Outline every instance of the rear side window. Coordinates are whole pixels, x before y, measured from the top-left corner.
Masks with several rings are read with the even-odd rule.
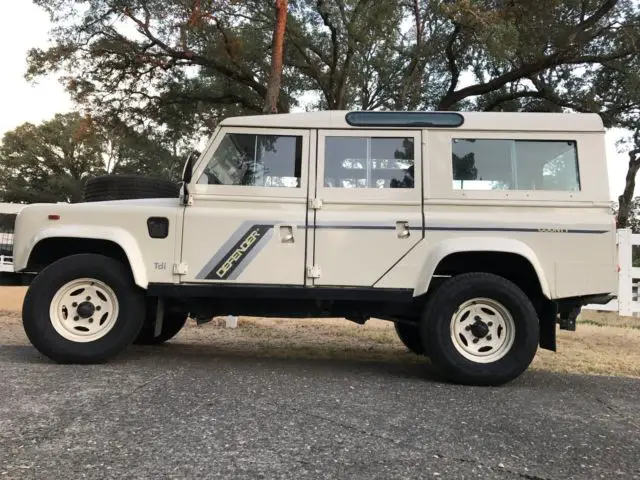
[[[531,190],[554,191],[580,191],[580,182],[576,141],[489,139],[468,139],[453,139],[452,150],[453,186],[454,190]]]
[[[265,135],[251,134],[227,133],[219,145],[198,183],[211,184],[271,187],[300,187],[300,182],[302,162],[302,136]]]
[[[352,188],[414,188],[414,139],[410,137],[358,137],[335,136],[326,137],[324,187]]]

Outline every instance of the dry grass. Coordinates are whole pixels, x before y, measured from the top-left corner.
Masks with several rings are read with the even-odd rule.
[[[208,324],[197,326],[192,321],[173,341],[175,347],[188,354],[231,355],[270,358],[307,359],[342,359],[354,361],[381,361],[399,363],[419,363],[428,361],[407,352],[396,336],[392,323],[373,320],[362,326],[339,319],[303,320],[240,318],[238,329],[225,329],[223,319],[217,319]],[[531,369],[560,372],[640,377],[640,318],[620,318],[613,314],[592,312],[584,312],[580,317],[577,332],[558,332],[558,353],[539,350]],[[0,334],[0,344],[23,344],[28,343],[20,324],[20,312],[24,290],[17,288],[0,288],[0,320],[3,324]]]

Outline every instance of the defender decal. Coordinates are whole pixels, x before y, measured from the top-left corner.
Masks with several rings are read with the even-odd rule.
[[[260,225],[252,224],[247,229],[247,223],[243,224],[198,274],[197,279],[218,280],[234,280],[239,276],[246,266],[266,244],[273,233],[273,225]]]

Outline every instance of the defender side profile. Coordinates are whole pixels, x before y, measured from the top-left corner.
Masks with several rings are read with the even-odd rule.
[[[23,309],[24,328],[32,344],[47,357],[63,364],[104,362],[132,344],[160,344],[178,333],[189,316],[203,321],[222,315],[310,318],[339,316],[362,324],[373,317],[394,322],[400,340],[415,354],[428,356],[450,382],[493,386],[511,381],[527,369],[539,348],[556,350],[556,327],[573,330],[581,305],[608,302],[617,290],[615,223],[609,198],[603,124],[594,114],[422,112],[323,112],[226,118],[217,128],[202,153],[185,161],[181,190],[177,197],[28,205],[17,215],[14,237],[14,278],[30,279]]]

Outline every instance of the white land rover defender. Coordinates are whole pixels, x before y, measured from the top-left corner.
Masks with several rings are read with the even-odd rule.
[[[16,217],[14,241],[14,283],[30,283],[23,307],[24,329],[35,348],[56,362],[90,363],[107,360],[133,343],[150,344],[166,341],[182,328],[188,316],[201,320],[227,314],[269,317],[342,317],[362,324],[371,317],[393,321],[401,341],[414,353],[428,356],[450,381],[471,384],[502,384],[515,378],[527,368],[539,347],[555,351],[556,326],[572,330],[582,304],[609,302],[617,288],[615,223],[609,198],[603,124],[598,116],[589,114],[324,111],[320,112],[228,118],[219,125],[203,152],[186,160],[181,186],[171,195],[159,188],[140,195],[126,178],[112,198],[109,187],[82,204],[29,204]]]

